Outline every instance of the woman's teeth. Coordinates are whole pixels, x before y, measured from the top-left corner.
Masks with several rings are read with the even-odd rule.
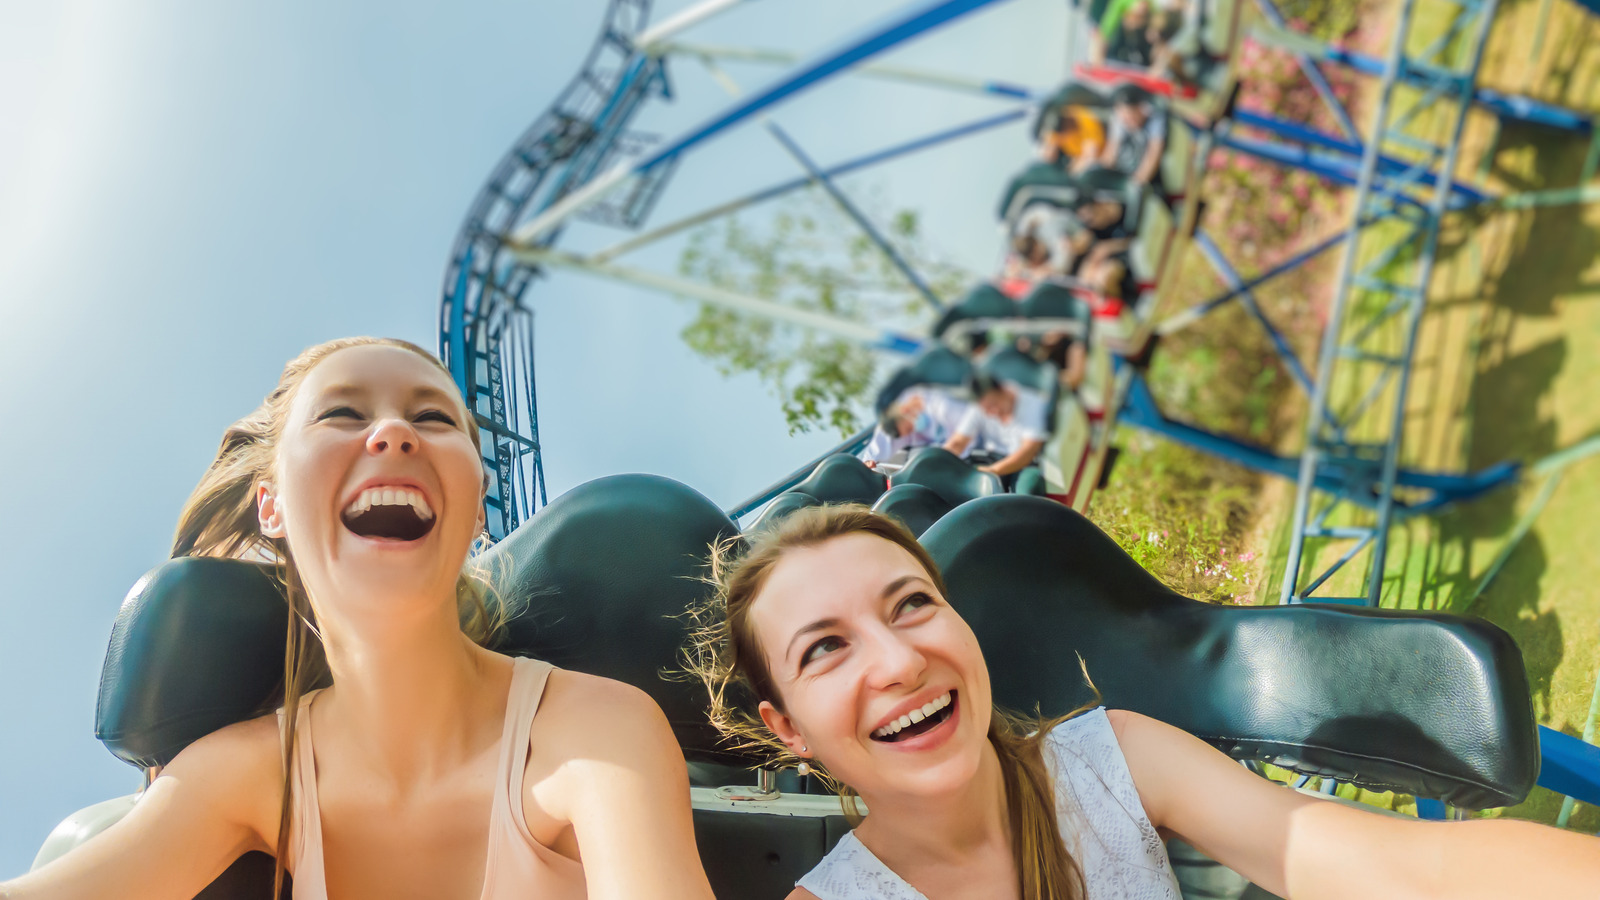
[[[951,696],[948,692],[938,698],[886,725],[872,732],[871,736],[880,739],[889,737],[914,724],[922,721],[948,706],[951,701]]]
[[[347,516],[358,516],[375,506],[411,506],[418,518],[425,522],[434,519],[434,513],[420,492],[411,489],[391,486],[369,488],[363,491],[344,511]]]

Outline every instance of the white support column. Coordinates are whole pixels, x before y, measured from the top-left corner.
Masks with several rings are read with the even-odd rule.
[[[664,21],[651,27],[637,37],[635,41],[635,47],[642,52],[654,55],[659,55],[668,49],[661,44],[676,34],[745,2],[745,0],[706,0],[701,4],[691,7]]]

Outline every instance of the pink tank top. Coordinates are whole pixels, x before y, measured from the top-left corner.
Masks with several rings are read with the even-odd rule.
[[[545,662],[515,657],[497,770],[499,778],[492,805],[485,872],[481,900],[506,900],[538,897],[544,900],[585,900],[586,890],[582,865],[538,843],[526,823],[521,792],[529,748],[530,729],[552,666]],[[294,784],[295,805],[290,844],[294,900],[327,900],[310,711],[317,690],[302,696],[297,730]]]

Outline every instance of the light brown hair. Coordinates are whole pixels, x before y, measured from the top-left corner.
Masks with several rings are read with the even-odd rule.
[[[384,346],[411,351],[449,374],[436,357],[414,343],[390,338],[356,337],[332,340],[309,348],[287,363],[275,388],[255,411],[227,427],[213,461],[182,508],[170,556],[242,558],[272,562],[289,609],[282,689],[283,726],[280,730],[283,777],[273,896],[282,895],[292,809],[291,787],[300,700],[307,687],[328,676],[326,660],[312,609],[285,540],[268,537],[261,533],[257,509],[258,486],[273,478],[278,447],[295,394],[309,371],[334,353],[351,347]],[[457,600],[463,632],[476,642],[486,646],[497,634],[508,613],[483,572],[469,563],[457,581]],[[470,420],[463,423],[481,457],[479,432]]]
[[[734,745],[766,754],[773,766],[797,765],[800,761],[751,711],[762,700],[784,709],[751,621],[750,611],[776,564],[791,550],[815,546],[838,536],[870,533],[903,548],[915,558],[941,596],[949,596],[938,567],[912,534],[894,520],[855,503],[800,509],[756,537],[742,555],[737,538],[713,547],[711,579],[717,590],[709,605],[694,611],[695,628],[689,652],[689,667],[708,688],[710,721]],[[999,758],[1014,855],[1022,900],[1081,900],[1087,894],[1081,869],[1063,841],[1056,815],[1054,791],[1041,746],[1051,728],[1092,705],[1056,719],[1026,718],[995,708],[987,735]],[[819,773],[846,799],[847,809],[854,811],[854,791],[819,769]]]

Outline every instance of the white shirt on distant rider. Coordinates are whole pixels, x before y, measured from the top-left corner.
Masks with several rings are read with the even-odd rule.
[[[906,436],[891,436],[880,427],[876,428],[870,441],[858,456],[865,461],[884,462],[899,451],[925,446],[938,446],[944,444],[977,405],[957,399],[946,391],[928,386],[910,387],[895,400],[896,405],[910,398],[921,396],[924,407],[917,417],[917,427]],[[963,456],[972,451],[970,446]]]
[[[987,415],[978,404],[972,404],[965,417],[955,429],[956,434],[975,438],[974,444],[980,444],[1003,455],[1014,453],[1024,443],[1031,440],[1046,441],[1050,438],[1047,428],[1047,398],[1040,393],[1011,382],[1002,382],[1002,386],[1014,394],[1015,404],[1011,415],[1004,420]]]

